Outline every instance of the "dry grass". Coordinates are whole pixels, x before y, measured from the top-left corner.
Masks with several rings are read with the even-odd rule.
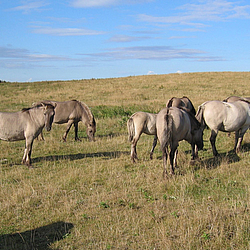
[[[149,152],[153,138],[143,135],[138,144],[138,154],[140,158],[137,164],[132,164],[129,157],[130,146],[127,140],[126,121],[128,117],[124,115],[111,116],[115,106],[127,111],[150,110],[156,113],[163,107],[167,99],[173,96],[188,96],[193,102],[196,108],[206,100],[221,99],[231,95],[250,96],[250,73],[202,73],[144,76],[109,79],[97,79],[61,82],[19,83],[0,83],[1,96],[0,111],[16,111],[29,106],[35,101],[46,99],[60,100],[79,99],[89,105],[95,114],[102,107],[111,112],[110,117],[103,118],[98,112],[97,121],[97,142],[87,142],[84,125],[79,126],[82,142],[74,142],[72,130],[66,144],[60,139],[65,129],[65,125],[54,125],[51,133],[45,133],[45,142],[35,141],[32,155],[34,168],[30,169],[20,164],[24,148],[24,141],[9,143],[0,141],[0,243],[1,249],[156,249],[248,249],[250,240],[249,198],[250,174],[249,170],[250,156],[250,136],[248,131],[245,136],[243,151],[237,155],[232,153],[234,139],[221,132],[218,137],[217,147],[221,157],[214,159],[208,140],[210,131],[205,132],[205,151],[200,153],[201,161],[194,165],[190,165],[190,147],[186,142],[181,142],[178,158],[179,167],[176,172],[176,176],[168,180],[162,180],[162,166],[161,153],[157,145],[153,161],[149,161]]]

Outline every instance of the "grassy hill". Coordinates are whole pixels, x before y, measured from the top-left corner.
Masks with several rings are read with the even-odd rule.
[[[176,176],[167,180],[162,179],[162,164],[161,153],[157,144],[153,160],[149,160],[149,153],[153,140],[152,136],[142,135],[137,147],[139,160],[135,165],[130,161],[130,144],[127,139],[126,120],[135,111],[159,112],[169,98],[187,96],[191,99],[196,109],[202,103],[209,100],[222,100],[231,95],[250,96],[250,72],[212,72],[210,73],[196,73],[140,76],[120,78],[65,81],[49,81],[29,83],[11,83],[0,82],[0,91],[1,95],[0,110],[13,112],[32,105],[34,101],[47,100],[62,101],[76,99],[85,102],[92,110],[97,122],[96,142],[88,142],[84,125],[79,123],[79,135],[82,141],[75,143],[73,128],[70,132],[66,144],[61,139],[67,125],[54,125],[51,132],[44,132],[45,141],[35,141],[32,154],[33,170],[21,165],[24,148],[24,141],[16,142],[0,142],[0,249],[56,249],[60,250],[79,249],[243,249],[249,249],[250,235],[250,220],[249,215],[250,197],[250,135],[248,130],[244,138],[242,152],[237,155],[232,152],[234,144],[233,134],[229,138],[226,133],[219,133],[216,144],[220,157],[214,159],[209,141],[210,131],[206,130],[204,136],[204,151],[199,153],[201,160],[194,165],[190,165],[190,146],[185,142],[180,143]]]

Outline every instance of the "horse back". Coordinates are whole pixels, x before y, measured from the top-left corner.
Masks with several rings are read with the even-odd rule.
[[[75,100],[71,100],[73,101],[57,102],[56,101],[57,105],[55,109],[55,113],[54,122],[59,124],[66,123],[70,120],[74,120],[76,122],[81,120],[83,109],[79,102]]]
[[[226,132],[230,132],[239,130],[246,123],[248,123],[249,117],[249,106],[246,102],[240,101],[233,102],[231,103],[227,102],[215,101],[210,101],[205,104],[203,116],[204,116],[205,123],[207,124],[210,129],[223,131]]]

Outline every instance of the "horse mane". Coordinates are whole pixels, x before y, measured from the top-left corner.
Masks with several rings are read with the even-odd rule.
[[[173,99],[176,97],[171,97],[173,98],[169,99],[166,105],[167,109],[168,108],[172,107]]]
[[[196,113],[196,111],[194,107],[192,102],[191,101],[187,96],[184,96],[180,99],[187,99],[191,105],[192,109],[189,111],[195,115]]]
[[[24,108],[20,111],[25,112],[26,112],[32,109],[38,108],[43,106],[44,105],[50,108],[55,108],[52,104],[40,102],[41,103],[34,103],[33,102],[32,107],[26,108]]]
[[[96,125],[94,117],[89,107],[84,103],[80,101],[74,100],[72,100],[78,102],[85,111],[88,117],[91,122],[91,124],[92,122],[94,126]]]

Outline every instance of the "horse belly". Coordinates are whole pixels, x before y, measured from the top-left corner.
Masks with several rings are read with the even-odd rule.
[[[8,141],[12,141],[25,140],[25,138],[24,131],[16,130],[9,128],[5,128],[3,129],[2,127],[0,134],[0,139],[3,140]]]
[[[227,132],[231,132],[236,131],[243,127],[248,121],[246,112],[241,112],[237,115],[231,115],[230,117],[229,113],[226,120],[224,123],[224,130]]]
[[[24,129],[21,127],[23,126],[20,118],[19,113],[0,113],[0,139],[2,140],[9,141],[13,141],[24,140],[25,138],[24,133]]]

